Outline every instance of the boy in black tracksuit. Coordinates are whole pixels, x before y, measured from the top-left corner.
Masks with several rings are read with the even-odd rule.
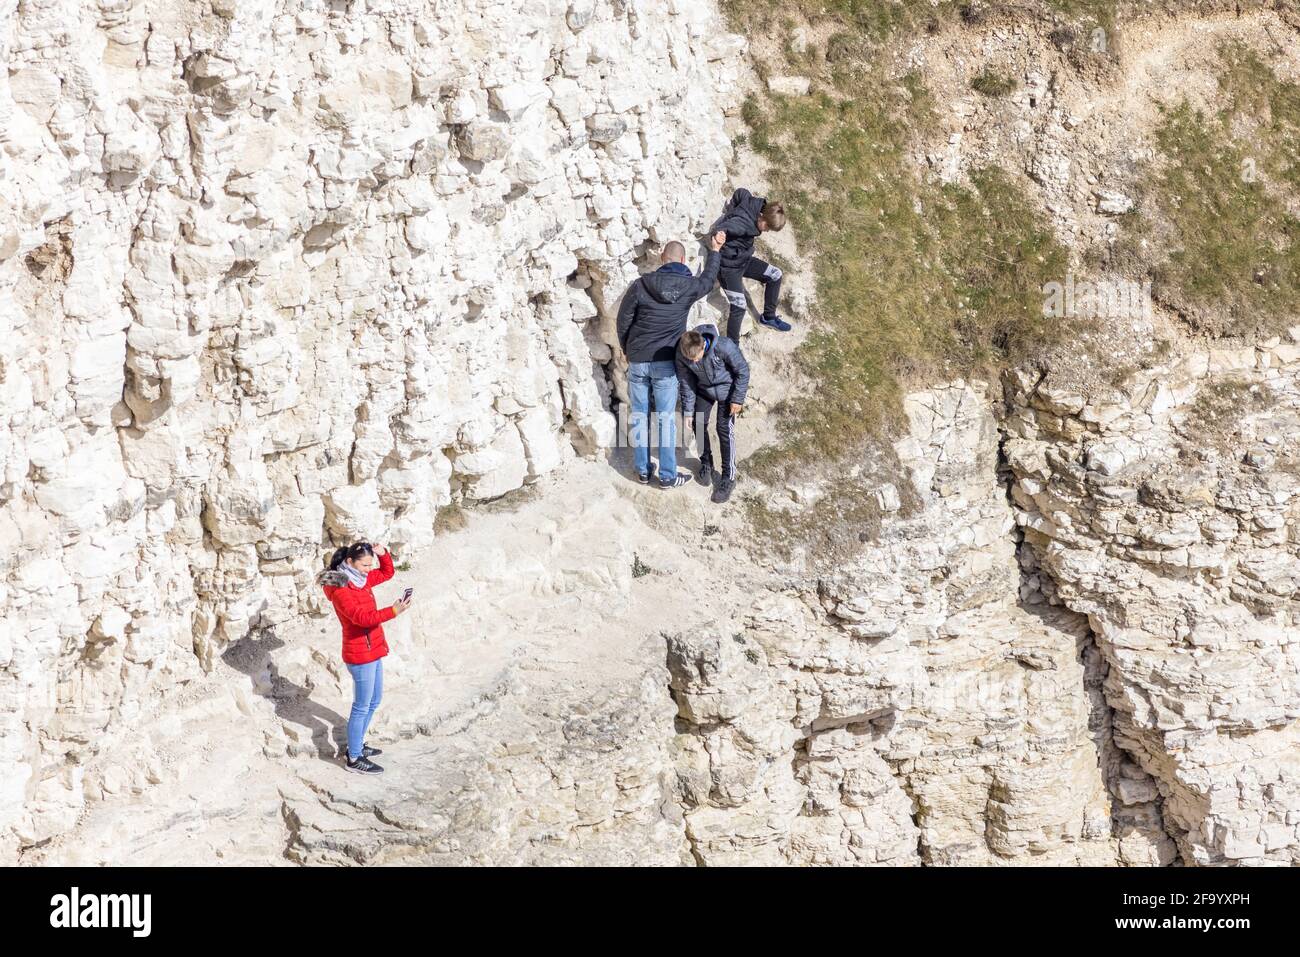
[[[762,232],[781,230],[785,224],[785,212],[782,204],[753,196],[746,188],[739,188],[734,193],[715,229],[725,232],[727,238],[722,250],[719,280],[729,304],[727,336],[738,343],[746,308],[743,279],[754,279],[765,286],[761,324],[782,331],[789,331],[791,325],[777,316],[776,310],[782,276],[780,269],[753,256],[754,239]]]
[[[683,417],[699,441],[701,466],[698,475],[700,485],[711,485],[714,468],[708,433],[709,418],[715,404],[717,408],[716,428],[722,463],[720,481],[712,496],[712,501],[721,504],[728,500],[736,482],[736,461],[734,435],[735,417],[742,409],[746,396],[749,378],[749,366],[739,346],[729,338],[720,336],[714,324],[704,324],[681,336],[675,358]]]

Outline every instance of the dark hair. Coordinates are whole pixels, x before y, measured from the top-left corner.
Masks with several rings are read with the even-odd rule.
[[[330,570],[337,570],[345,560],[356,560],[366,555],[373,555],[373,548],[371,544],[366,542],[358,542],[348,546],[341,547],[334,552],[328,566]]]

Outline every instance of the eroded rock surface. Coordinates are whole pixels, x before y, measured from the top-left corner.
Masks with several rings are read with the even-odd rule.
[[[1115,741],[1156,781],[1167,825],[1187,863],[1295,862],[1300,851],[1295,805],[1299,783],[1296,630],[1298,460],[1297,425],[1300,420],[1300,345],[1277,339],[1252,347],[1196,352],[1137,377],[1119,398],[1089,402],[1064,390],[1040,389],[1028,375],[1010,384],[1006,448],[1017,515],[1029,549],[1026,562],[1052,600],[1088,616],[1107,667],[1103,693],[1113,711]]]
[[[435,512],[452,501],[494,499],[613,439],[607,376],[613,326],[598,314],[599,282],[623,286],[647,246],[698,232],[715,212],[731,151],[721,112],[734,98],[739,51],[708,4],[495,3],[484,0],[444,3],[143,2],[88,4],[61,1],[11,6],[0,20],[0,47],[10,68],[0,91],[0,602],[6,608],[0,633],[0,845],[31,847],[73,824],[87,800],[148,783],[145,765],[102,776],[86,763],[120,729],[145,720],[162,696],[207,671],[233,641],[320,610],[311,580],[329,543],[373,537],[413,554],[432,539]]]
[[[961,383],[907,397],[911,429],[895,447],[920,508],[912,517],[887,520],[877,541],[832,576],[790,582],[758,603],[751,614],[698,636],[682,635],[670,640],[670,666],[685,733],[679,762],[693,852],[702,863],[943,864],[1167,862],[1172,856],[1153,786],[1112,741],[1109,711],[1098,690],[1105,673],[1085,617],[1023,594],[1014,515],[998,472],[998,433],[986,385]]]

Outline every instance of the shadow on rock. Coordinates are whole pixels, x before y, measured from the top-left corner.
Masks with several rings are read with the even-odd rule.
[[[631,448],[615,448],[606,451],[605,456],[606,463],[625,480],[634,484],[640,484],[634,464],[633,454]],[[699,471],[700,463],[694,438],[690,437],[688,446],[677,446],[677,463],[679,471],[688,471],[693,475]],[[658,463],[658,450],[656,446],[651,448],[652,458],[652,485],[657,484],[659,480]]]
[[[310,696],[313,688],[297,684],[280,674],[271,653],[283,647],[285,643],[276,637],[272,630],[256,635],[250,635],[231,645],[221,656],[224,663],[249,677],[254,691],[273,702],[277,718],[308,730],[317,757],[331,762],[335,761],[346,741],[346,717],[313,701]]]

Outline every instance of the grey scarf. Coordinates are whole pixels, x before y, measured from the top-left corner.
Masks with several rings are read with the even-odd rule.
[[[354,587],[361,588],[365,587],[368,575],[345,563],[340,565],[338,570],[342,571],[347,577],[349,581]]]

